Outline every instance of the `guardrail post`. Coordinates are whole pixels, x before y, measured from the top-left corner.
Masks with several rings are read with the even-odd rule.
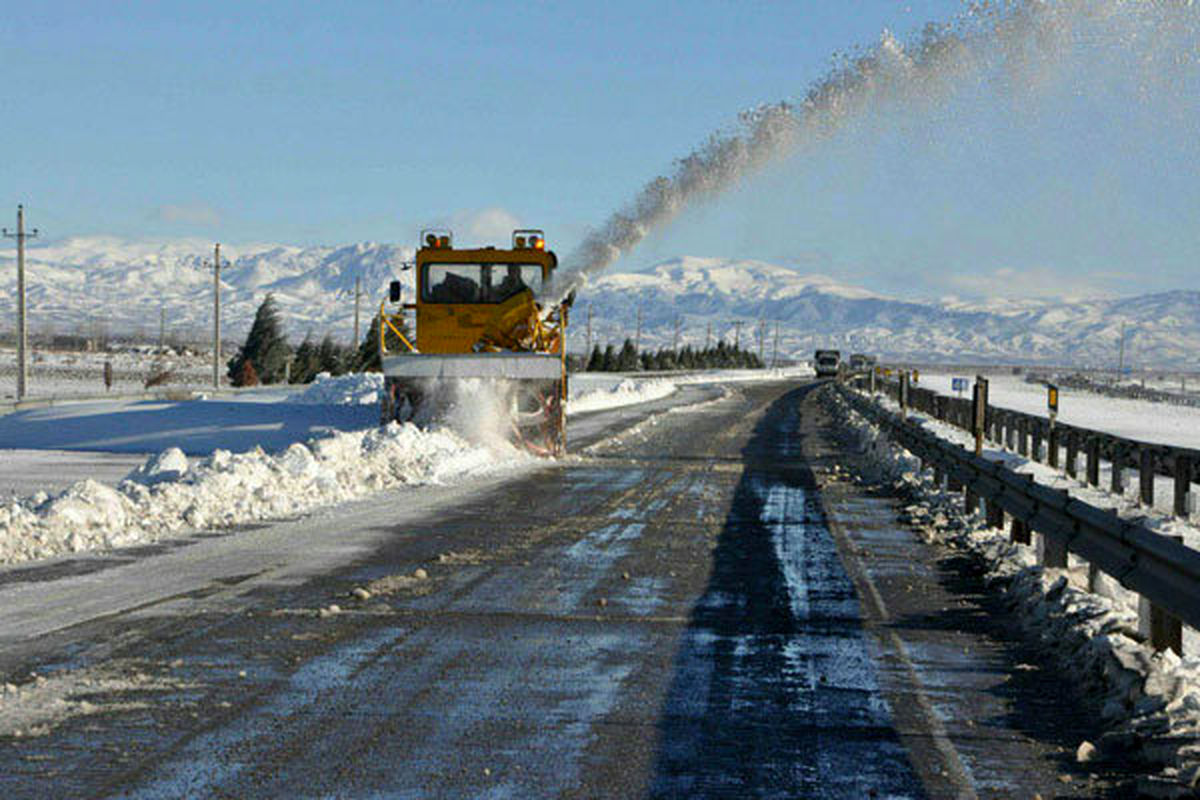
[[[1018,418],[1018,446],[1017,451],[1020,456],[1027,456],[1029,451],[1028,446],[1028,426],[1027,421],[1024,417]]]
[[[1011,519],[1010,536],[1010,542],[1028,545],[1031,543],[1029,527],[1023,521],[1015,517]]]
[[[965,487],[964,494],[964,507],[967,515],[971,515],[975,513],[979,506],[979,496],[969,487]]]
[[[1174,492],[1174,515],[1187,519],[1190,515],[1189,500],[1192,471],[1192,461],[1190,457],[1181,453],[1174,456],[1174,475],[1175,479]]]
[[[941,489],[944,481],[944,475],[943,470],[939,463],[934,465],[934,479],[935,487],[939,490]]]
[[[1010,451],[1015,450],[1015,431],[1011,414],[1005,412],[1004,416],[1005,436],[1005,442],[1006,448]]]
[[[1141,503],[1148,507],[1153,507],[1154,501],[1155,457],[1154,451],[1149,449],[1143,449],[1140,454],[1139,475],[1139,494]]]
[[[1077,476],[1078,436],[1077,432],[1073,430],[1068,432],[1067,437],[1066,471],[1067,475],[1073,478]]]
[[[1059,468],[1060,452],[1059,454],[1060,445],[1059,441],[1060,437],[1058,429],[1054,427],[1049,430],[1047,446],[1048,463],[1051,468]]]
[[[1118,444],[1114,448],[1111,458],[1111,470],[1110,491],[1114,494],[1119,495],[1123,495],[1124,491],[1124,477],[1123,472],[1125,460],[1125,452],[1123,447]]]
[[[1100,455],[1100,442],[1097,437],[1093,436],[1088,439],[1086,446],[1086,479],[1088,484],[1092,486],[1098,486],[1100,482],[1099,477]]]
[[[1143,596],[1139,596],[1138,625],[1139,633],[1146,638],[1155,652],[1170,649],[1180,656],[1183,656],[1182,639],[1182,626],[1181,621],[1162,608],[1154,604]],[[1170,536],[1177,541],[1182,541],[1182,536]]]
[[[990,499],[986,501],[987,525],[991,528],[1003,530],[1004,524],[1004,512],[997,502]]]
[[[1066,543],[1043,533],[1039,533],[1038,550],[1038,561],[1043,567],[1056,568],[1066,568],[1068,564],[1068,552]]]
[[[1040,426],[1035,423],[1032,435],[1032,443],[1031,454],[1034,461],[1042,462],[1042,435]]]

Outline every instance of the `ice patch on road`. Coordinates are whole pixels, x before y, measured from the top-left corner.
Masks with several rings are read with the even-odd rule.
[[[230,527],[260,520],[290,517],[401,485],[439,483],[512,468],[533,459],[511,448],[501,451],[477,445],[446,429],[422,430],[410,424],[392,424],[384,428],[338,434],[294,444],[278,454],[269,454],[259,449],[237,454],[222,449],[191,464],[179,451],[169,450],[152,458],[114,489],[86,479],[51,497],[41,493],[0,507],[0,563],[10,564],[75,552],[98,550],[150,542],[188,530]]]

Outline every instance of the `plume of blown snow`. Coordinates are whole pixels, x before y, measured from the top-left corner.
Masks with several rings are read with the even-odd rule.
[[[1010,0],[1003,2],[972,2],[958,18],[943,24],[930,23],[907,45],[885,29],[875,45],[837,59],[833,69],[809,88],[800,103],[778,102],[742,113],[731,130],[715,133],[692,153],[678,160],[670,171],[649,181],[629,204],[592,231],[564,261],[564,271],[544,290],[542,299],[549,308],[639,244],[652,231],[674,219],[687,205],[719,194],[770,162],[832,137],[853,121],[881,111],[886,122],[889,109],[930,109],[955,94],[988,81],[1008,96],[1034,91],[1071,56],[1102,65],[1112,44],[1134,55],[1132,68],[1146,71],[1148,80],[1166,81],[1181,59],[1194,66],[1197,19],[1191,0]]]

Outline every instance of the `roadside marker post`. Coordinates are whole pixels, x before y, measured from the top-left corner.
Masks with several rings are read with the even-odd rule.
[[[1056,421],[1059,405],[1059,388],[1053,384],[1047,384],[1048,430],[1047,454],[1049,466],[1057,469],[1059,458],[1058,447],[1058,438],[1056,430]],[[1119,466],[1114,464],[1114,476],[1119,476]]]
[[[972,429],[975,439],[975,456],[982,456],[983,446],[983,438],[986,424],[989,388],[989,380],[978,374],[975,380],[972,408]]]

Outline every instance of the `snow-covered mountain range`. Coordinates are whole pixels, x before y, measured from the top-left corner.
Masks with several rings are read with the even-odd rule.
[[[817,347],[829,346],[913,361],[1063,363],[1095,367],[1114,366],[1123,324],[1127,330],[1126,361],[1130,364],[1194,369],[1200,348],[1200,291],[1182,290],[1127,298],[1078,301],[1031,300],[973,304],[955,300],[917,301],[884,296],[822,276],[762,262],[685,257],[667,260],[644,272],[607,274],[590,282],[578,296],[573,322],[572,348],[584,349],[590,307],[592,342],[601,344],[636,336],[640,308],[642,342],[649,347],[672,344],[678,322],[680,341],[702,346],[710,336],[756,345],[762,329],[764,355],[770,356],[778,323],[780,356],[805,358]],[[150,340],[157,335],[160,309],[165,309],[168,334],[198,342],[206,341],[212,318],[211,244],[197,240],[133,241],[89,236],[27,248],[30,324],[34,334],[80,332],[102,328],[111,333],[140,333]],[[329,333],[346,342],[352,335],[355,278],[363,279],[362,325],[364,329],[393,277],[411,285],[412,273],[401,268],[414,257],[412,248],[386,244],[364,243],[339,247],[300,247],[274,244],[223,246],[222,257],[231,263],[222,272],[223,325],[229,340],[241,340],[264,294],[273,291],[283,310],[287,331],[294,340]],[[14,252],[0,252],[0,329],[11,329],[15,306]]]

